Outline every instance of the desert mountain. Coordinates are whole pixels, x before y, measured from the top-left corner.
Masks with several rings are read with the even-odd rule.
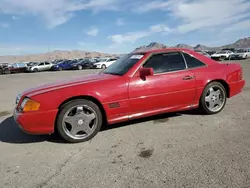
[[[143,51],[148,50],[160,49],[167,48],[167,46],[163,44],[155,42],[154,42],[150,43],[150,44],[146,46],[147,45],[141,46],[139,47],[134,50],[133,52],[139,52]]]
[[[210,47],[203,45],[199,44],[195,46],[194,47],[186,44],[179,44],[175,46],[172,47],[177,48],[184,48],[196,50],[208,50],[215,51],[219,50],[223,48],[250,48],[250,37],[246,37],[248,38],[244,38],[240,39],[234,43],[232,44],[216,47]],[[153,49],[157,49],[166,48],[167,46],[163,44],[154,42],[153,42],[146,46],[142,46],[138,48],[137,48],[132,52],[139,52],[148,50]]]
[[[109,57],[117,56],[114,54],[109,54],[97,52],[89,52],[77,50],[72,50],[74,51],[56,51],[40,54],[25,55],[7,56],[0,56],[0,62],[24,62],[37,61],[41,61],[57,59],[66,59],[83,58],[104,57]],[[179,44],[172,47],[179,48],[186,48],[196,50],[210,50],[215,51],[219,50],[223,48],[250,48],[250,37],[246,37],[248,38],[244,38],[240,39],[234,43],[218,47],[210,47],[199,44],[195,46],[194,47],[186,44]],[[148,45],[141,46],[135,49],[133,52],[141,52],[141,51],[157,49],[168,48],[168,46],[160,43],[154,42],[153,42]]]
[[[226,45],[221,47],[226,48],[250,48],[250,37],[246,37],[246,38],[239,39],[239,40],[232,44]]]
[[[103,53],[95,52],[89,52],[77,50],[69,51],[62,51],[56,50],[58,51],[54,51],[46,53],[39,54],[25,55],[7,56],[0,56],[0,62],[7,62],[11,63],[18,62],[30,62],[35,61],[33,62],[40,61],[44,61],[56,59],[66,59],[85,58],[104,57],[112,57],[116,55]]]
[[[193,47],[189,45],[185,44],[179,44],[173,47],[178,48],[180,48],[193,49]]]

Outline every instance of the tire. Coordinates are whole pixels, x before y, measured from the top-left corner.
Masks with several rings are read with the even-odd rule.
[[[106,65],[104,63],[101,67],[102,69],[106,69]]]
[[[78,70],[82,70],[83,69],[82,65],[78,65],[77,69],[78,67]]]
[[[93,102],[85,99],[77,99],[69,102],[65,104],[60,108],[57,119],[56,124],[56,129],[60,136],[66,141],[71,143],[75,143],[84,142],[89,140],[93,138],[99,131],[100,130],[103,123],[103,118],[102,113],[98,106]],[[74,108],[85,106],[85,105],[89,107],[87,108],[91,110],[95,117],[95,119],[88,121],[88,118],[84,117],[83,116],[83,120],[81,117],[76,117],[77,114],[72,116],[68,116],[70,111],[70,113],[74,111]],[[79,129],[82,126],[86,128],[85,122],[88,122],[86,121],[90,122],[87,126],[88,126],[88,130],[91,130],[89,134]],[[65,118],[66,119],[70,117],[73,118],[71,121],[73,125],[72,127],[70,123],[65,122]],[[74,126],[78,131],[72,131]],[[93,124],[91,129],[90,127],[90,123],[94,123]],[[71,133],[71,131],[76,132],[75,134]],[[79,112],[79,116],[81,116],[81,112]],[[85,134],[80,133],[84,132]],[[79,133],[81,134],[79,136],[78,133]],[[86,115],[85,111],[84,114]],[[81,123],[78,122],[81,121]]]
[[[11,74],[11,71],[7,69],[4,71],[4,74]]]
[[[212,82],[208,84],[203,91],[202,95],[200,99],[200,108],[203,113],[209,115],[216,114],[220,112],[224,109],[227,99],[227,94],[226,90],[223,85],[219,82]],[[213,109],[213,110],[208,107],[211,104],[209,103],[213,104],[217,102],[221,102],[222,101],[218,98],[220,97],[224,99],[223,100],[222,104],[217,106],[217,109]],[[217,92],[214,96],[210,91],[209,92],[210,88],[218,88],[218,90],[220,90],[220,94],[221,93],[218,97]],[[210,102],[207,102],[208,99]],[[208,93],[210,93],[209,95],[208,97]]]
[[[38,72],[40,71],[36,68],[32,71],[34,72]]]
[[[62,67],[59,67],[58,70],[61,71],[63,70]]]

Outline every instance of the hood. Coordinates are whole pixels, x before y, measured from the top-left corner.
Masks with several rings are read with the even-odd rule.
[[[51,91],[77,85],[94,82],[101,80],[103,80],[110,79],[116,77],[113,75],[104,74],[100,74],[96,73],[98,74],[89,75],[69,80],[57,82],[49,84],[43,85],[33,88],[31,88],[27,90],[22,93],[23,96],[31,96],[40,94]]]

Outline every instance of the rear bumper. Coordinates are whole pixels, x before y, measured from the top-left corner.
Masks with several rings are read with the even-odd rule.
[[[230,96],[229,96],[230,98],[240,93],[243,89],[245,85],[245,80],[241,80],[241,81],[228,84],[230,85]]]
[[[56,117],[58,110],[43,111],[35,112],[24,113],[20,113],[15,109],[13,113],[14,118],[17,123],[21,129],[25,132],[29,134],[50,134],[54,132],[54,126]]]

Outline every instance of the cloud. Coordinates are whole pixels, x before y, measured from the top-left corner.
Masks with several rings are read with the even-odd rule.
[[[151,31],[154,32],[158,32],[169,33],[171,30],[167,25],[163,24],[156,24],[158,25],[154,25],[150,27]]]
[[[116,25],[121,26],[125,25],[125,21],[124,23],[123,19],[119,18],[116,20]]]
[[[0,27],[3,28],[9,28],[10,26],[10,24],[6,23],[0,23]]]
[[[16,20],[20,19],[20,18],[16,16],[12,16],[12,18],[11,16],[12,20]]]
[[[239,22],[230,26],[230,27],[225,28],[223,31],[226,32],[232,32],[244,30],[249,30],[250,28],[250,20],[246,20]]]
[[[97,36],[98,32],[99,34],[99,29],[95,28],[91,28],[90,30],[86,32],[87,35],[92,36]]]
[[[107,37],[112,40],[113,43],[117,43],[120,44],[124,43],[129,42],[133,43],[142,38],[146,37],[150,35],[150,32],[139,31],[137,32],[131,32],[124,34],[118,34]]]
[[[76,11],[85,10],[91,10],[95,12],[106,10],[116,10],[117,6],[118,0],[52,0],[54,1],[48,0],[21,0],[23,1],[17,0],[1,0],[0,2],[1,12],[5,14],[20,15],[25,14],[29,14],[40,17],[44,20],[48,28],[53,28],[60,25],[65,23],[70,20],[74,16]]]
[[[163,24],[160,24],[156,25],[152,25],[149,29],[145,31],[141,31],[129,32],[124,34],[120,34],[112,35],[108,37],[112,42],[117,44],[130,43],[134,43],[138,40],[142,38],[147,37],[151,35],[156,33],[160,33],[165,34],[171,31],[171,29],[167,27],[168,26]]]
[[[181,34],[184,34],[192,31],[205,29],[210,28],[216,28],[222,26],[226,26],[238,22],[242,19],[250,17],[250,2],[245,0],[198,0],[178,0],[162,1],[156,0],[148,3],[141,7],[142,8],[137,9],[139,13],[143,13],[156,10],[161,11],[167,11],[171,16],[171,20],[175,19],[176,26],[175,31]]]
[[[163,1],[161,0],[157,0],[155,1],[151,1],[148,3],[144,3],[144,5],[142,6],[136,6],[137,7],[133,9],[134,12],[143,13],[150,11],[161,10],[168,10],[169,7],[174,3],[176,3],[176,0]],[[138,4],[142,2],[140,2],[137,4],[140,5]]]

